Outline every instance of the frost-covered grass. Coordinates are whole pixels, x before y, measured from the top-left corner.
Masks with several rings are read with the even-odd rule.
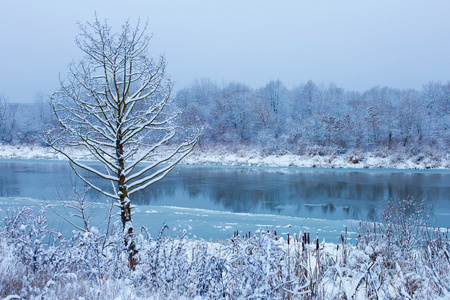
[[[413,153],[400,149],[380,149],[370,152],[355,149],[340,153],[336,148],[318,147],[309,147],[301,153],[294,153],[286,151],[266,152],[250,147],[242,146],[224,147],[198,147],[187,157],[182,162],[187,164],[220,165],[263,166],[286,167],[311,167],[334,168],[382,168],[405,169],[450,169],[450,152],[440,152],[432,148],[424,148],[420,153]],[[54,152],[51,148],[34,145],[0,145],[0,158],[7,159],[40,159],[63,160],[63,156]],[[70,154],[80,160],[87,160],[92,159],[89,153],[80,149],[66,149]]]
[[[390,210],[384,210],[379,223],[367,223],[361,222],[356,244],[350,244],[345,233],[341,237],[341,244],[321,243],[319,239],[306,233],[297,233],[281,236],[274,231],[261,230],[254,233],[236,233],[232,239],[215,243],[188,238],[184,235],[173,237],[165,236],[165,224],[158,236],[151,237],[144,228],[136,236],[139,262],[135,270],[129,270],[121,230],[113,230],[111,235],[93,226],[83,231],[74,231],[71,237],[66,239],[58,232],[48,227],[44,209],[36,213],[25,207],[14,211],[10,211],[0,231],[0,297],[11,299],[238,299],[450,299],[450,241],[448,231],[430,230],[423,227],[422,213],[410,198],[391,205]],[[404,215],[403,222],[398,222],[397,215]],[[390,214],[393,208],[398,214]]]
[[[184,163],[195,164],[228,165],[259,166],[292,167],[345,168],[382,168],[405,169],[450,169],[450,152],[443,153],[431,148],[425,148],[420,152],[415,154],[401,149],[380,149],[370,152],[366,152],[356,149],[351,150],[341,153],[336,148],[320,147],[309,147],[300,153],[294,153],[286,151],[280,151],[276,153],[270,152],[266,152],[253,148],[244,146],[236,147],[221,147],[211,148],[205,147],[197,149],[183,161]]]

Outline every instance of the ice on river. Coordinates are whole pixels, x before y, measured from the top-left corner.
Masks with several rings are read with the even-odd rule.
[[[263,214],[237,213],[204,209],[188,208],[171,206],[139,205],[134,209],[133,221],[136,233],[143,226],[147,228],[152,236],[156,237],[164,221],[168,225],[170,230],[164,233],[169,236],[181,235],[185,232],[190,237],[200,238],[208,241],[225,240],[233,236],[234,232],[238,231],[240,235],[251,233],[251,235],[260,230],[269,230],[276,229],[278,235],[284,236],[288,233],[293,234],[299,234],[305,232],[309,232],[313,240],[318,232],[320,241],[332,242],[337,243],[340,234],[344,233],[347,226],[350,237],[356,237],[354,233],[358,225],[358,221],[350,220],[331,220]],[[15,197],[0,197],[0,216],[2,220],[12,209],[27,206],[37,211],[45,205],[45,201],[31,198]],[[76,229],[49,209],[48,214],[49,226],[56,228],[67,234]],[[105,204],[95,203],[93,207],[96,213],[93,217],[92,225],[96,226],[105,218]],[[57,212],[63,212],[63,206],[58,202],[49,202]],[[71,221],[78,221],[72,217]]]

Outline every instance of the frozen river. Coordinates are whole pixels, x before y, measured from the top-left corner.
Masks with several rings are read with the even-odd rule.
[[[280,233],[307,231],[314,235],[318,232],[319,236],[331,242],[336,242],[340,233],[348,226],[350,231],[354,231],[358,220],[376,220],[386,200],[390,198],[399,199],[412,196],[418,199],[425,199],[427,205],[433,208],[431,224],[440,227],[450,227],[450,171],[446,170],[415,171],[411,170],[374,170],[282,168],[228,167],[206,166],[179,166],[161,182],[155,184],[132,199],[137,208],[134,217],[135,226],[146,226],[154,236],[165,219],[172,232],[188,229],[188,234],[206,239],[224,239],[231,236],[236,229],[242,232],[254,231],[260,228],[279,228]],[[71,191],[71,181],[76,179],[67,162],[38,160],[0,160],[0,216],[4,216],[9,208],[25,205],[37,208],[46,202],[58,206],[56,194],[64,194],[64,190]],[[91,189],[88,195],[89,199],[97,202],[100,208],[104,197]],[[58,227],[67,227],[58,217],[50,216],[51,225]],[[104,187],[109,188],[107,182]]]

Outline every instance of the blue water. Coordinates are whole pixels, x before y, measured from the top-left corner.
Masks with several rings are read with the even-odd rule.
[[[352,170],[338,169],[229,167],[205,166],[180,166],[164,179],[131,199],[136,206],[133,219],[136,228],[146,226],[152,235],[156,235],[164,219],[170,228],[168,234],[177,235],[186,231],[188,236],[199,237],[207,240],[226,239],[236,230],[242,233],[253,232],[259,229],[276,229],[281,234],[307,232],[334,243],[347,226],[350,232],[355,232],[359,219],[376,221],[387,198],[400,199],[411,196],[417,199],[425,199],[426,205],[433,208],[432,225],[450,228],[450,172],[446,170],[407,171],[389,170]],[[67,162],[2,160],[0,164],[0,215],[4,216],[9,208],[27,205],[37,209],[46,203],[54,205],[57,210],[62,208],[58,200],[58,193],[63,199],[71,190],[71,186],[76,180]],[[102,221],[105,199],[101,194],[91,190],[87,195],[88,200],[96,202],[94,223]],[[48,219],[52,226],[66,230],[71,230],[69,225],[51,212]],[[109,184],[104,182],[103,187],[108,188]],[[101,186],[102,181],[95,181]],[[81,181],[77,186],[82,187]]]

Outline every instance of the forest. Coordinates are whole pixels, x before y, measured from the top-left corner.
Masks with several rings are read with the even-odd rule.
[[[431,82],[424,84],[421,90],[410,89],[402,90],[385,87],[375,87],[364,92],[346,91],[333,84],[325,85],[309,81],[289,90],[280,80],[272,81],[257,90],[240,83],[229,83],[221,86],[207,79],[197,80],[189,86],[181,89],[173,96],[173,104],[184,112],[178,120],[180,128],[187,128],[190,124],[202,122],[204,130],[199,143],[201,147],[226,146],[232,151],[234,146],[243,145],[259,149],[268,153],[282,153],[287,151],[296,154],[302,154],[315,148],[329,149],[343,153],[353,148],[371,152],[379,148],[416,154],[432,148],[435,153],[444,151],[450,147],[450,83]],[[47,96],[38,93],[34,102],[25,104],[9,103],[4,95],[0,101],[0,141],[4,144],[32,144],[45,145],[40,133],[48,126],[56,126]]]

